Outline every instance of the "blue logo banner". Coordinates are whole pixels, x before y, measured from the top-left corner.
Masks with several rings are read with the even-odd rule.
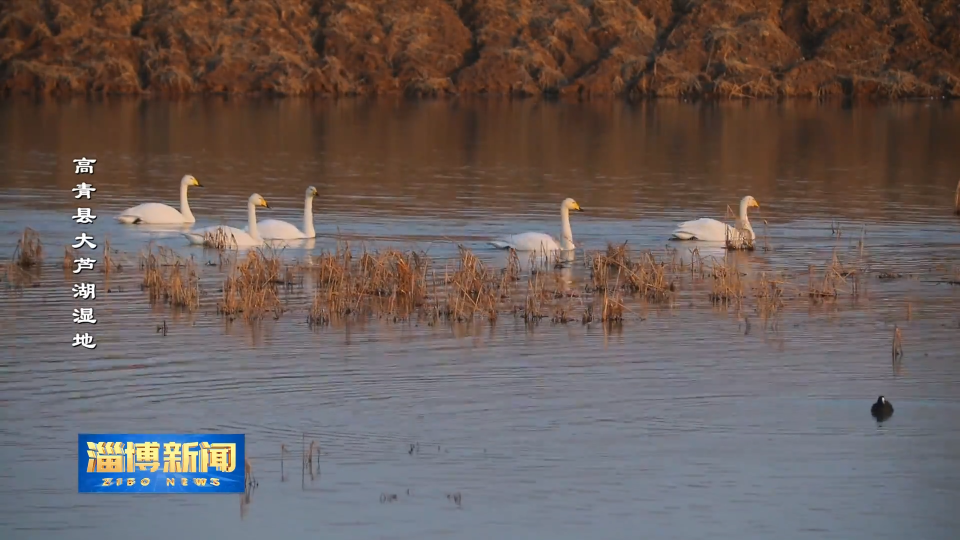
[[[78,434],[78,492],[83,493],[243,493],[246,487],[245,468],[245,434]]]

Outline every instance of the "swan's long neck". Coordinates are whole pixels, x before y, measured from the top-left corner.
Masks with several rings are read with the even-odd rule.
[[[749,221],[747,210],[747,201],[741,201],[739,211],[739,216],[737,224],[737,228],[746,231],[749,236],[751,241],[755,239],[755,234]]]
[[[304,204],[304,231],[305,235],[311,238],[316,237],[313,219],[313,213],[312,209],[314,196],[306,196]]]
[[[195,219],[193,215],[189,206],[187,193],[189,187],[187,183],[181,183],[180,190],[180,199],[181,213],[185,221],[194,223]]]
[[[248,228],[250,236],[257,240],[261,240],[258,232],[256,215],[255,206],[252,202],[248,202]]]
[[[562,233],[560,241],[561,249],[566,250],[571,250],[575,249],[570,222],[569,213],[569,209],[564,206],[561,210]]]

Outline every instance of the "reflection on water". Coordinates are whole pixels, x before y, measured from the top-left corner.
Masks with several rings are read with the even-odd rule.
[[[517,102],[367,104],[327,101],[33,104],[10,100],[0,103],[0,253],[11,255],[24,226],[38,230],[44,243],[44,267],[0,279],[1,324],[6,336],[0,361],[0,494],[0,534],[5,538],[167,537],[170,522],[201,536],[488,538],[676,537],[955,538],[960,497],[960,365],[956,361],[960,288],[948,284],[960,257],[960,221],[950,214],[960,157],[954,149],[960,130],[956,108],[923,103],[876,108],[834,109],[809,105],[558,104]],[[194,174],[206,188],[189,193],[197,226],[246,224],[246,198],[257,191],[271,202],[257,216],[302,223],[303,189],[315,184],[317,238],[277,245],[286,260],[307,263],[346,240],[353,249],[416,248],[445,268],[463,245],[495,269],[507,265],[509,253],[486,245],[494,237],[529,230],[561,235],[556,205],[572,196],[587,209],[572,221],[576,260],[537,275],[573,298],[590,279],[586,252],[622,243],[691,265],[724,261],[746,279],[791,279],[790,307],[774,320],[712,304],[693,276],[678,284],[677,302],[633,306],[621,325],[581,324],[578,311],[567,324],[527,324],[506,313],[497,320],[455,325],[361,321],[311,331],[301,308],[251,325],[216,317],[217,281],[208,281],[202,310],[188,315],[150,305],[141,289],[137,253],[150,242],[172,248],[213,272],[220,255],[188,244],[177,226],[121,226],[111,218],[124,209],[149,200],[176,206],[181,175]],[[76,494],[76,432],[245,432],[255,484],[240,496],[240,520],[232,496],[107,497]],[[93,208],[99,219],[86,231],[115,249],[111,274],[97,273],[97,350],[71,349],[72,274],[59,268],[63,247],[74,239],[71,159],[83,155],[98,158]],[[755,196],[764,210],[751,218],[763,246],[755,252],[727,253],[712,243],[667,241],[677,222],[707,216],[719,219],[746,193]],[[821,302],[807,298],[808,265],[823,269],[835,252],[869,272],[858,278],[859,294]],[[868,409],[879,393],[896,402],[897,415],[877,426]],[[893,327],[902,331],[904,357],[891,363]],[[308,285],[284,295],[308,295]],[[880,271],[905,277],[879,280]]]

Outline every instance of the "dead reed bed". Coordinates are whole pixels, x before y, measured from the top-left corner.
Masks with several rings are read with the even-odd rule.
[[[248,321],[259,321],[265,314],[273,312],[274,318],[279,318],[286,308],[280,298],[279,287],[291,284],[289,273],[285,271],[280,254],[275,250],[261,248],[248,251],[244,259],[234,265],[223,282],[221,298],[217,306],[217,312],[229,320],[233,320],[240,317]]]
[[[162,303],[176,309],[180,309],[190,312],[197,310],[200,305],[201,292],[197,267],[193,259],[185,259],[169,248],[158,246],[154,252],[154,247],[151,243],[141,255],[139,263],[143,276],[141,283],[141,290],[148,292],[150,304]]]
[[[43,259],[43,245],[40,241],[40,234],[28,226],[20,236],[20,240],[17,240],[17,246],[13,253],[13,263],[21,268],[31,268],[35,266],[39,266]]]
[[[486,265],[472,252],[462,246],[458,246],[459,257],[452,273],[445,267],[443,283],[450,287],[446,295],[446,304],[440,307],[438,296],[435,310],[430,314],[435,318],[442,318],[450,321],[463,322],[474,319],[477,315],[486,316],[491,322],[496,320],[501,299],[505,298],[504,293],[508,284],[507,273],[498,273]],[[533,296],[528,295],[522,313],[525,318],[539,317],[539,301]],[[536,284],[539,273],[533,273],[530,280]]]
[[[720,260],[714,259],[710,267],[711,289],[709,297],[714,306],[735,306],[739,312],[744,297],[746,287],[739,270],[725,259]]]
[[[43,249],[39,234],[34,229],[26,228],[18,241],[10,261],[2,265],[8,286],[19,291],[25,288],[40,286],[40,275],[43,257]]]
[[[777,270],[749,255],[727,251],[723,256],[704,258],[696,248],[681,257],[679,248],[632,250],[625,244],[608,244],[605,251],[584,253],[576,266],[522,269],[518,253],[511,251],[505,267],[494,267],[461,245],[455,258],[436,263],[425,253],[416,251],[351,249],[349,242],[340,241],[335,248],[300,263],[284,262],[280,252],[266,248],[247,252],[221,252],[220,259],[206,262],[202,273],[192,259],[184,259],[168,248],[150,246],[140,256],[141,290],[148,292],[150,302],[196,312],[208,296],[219,314],[230,320],[241,318],[254,322],[271,313],[276,319],[288,312],[303,312],[310,328],[352,321],[410,322],[427,325],[480,322],[495,323],[506,315],[526,323],[620,323],[633,316],[642,321],[644,311],[701,303],[742,315],[750,310],[764,321],[775,320],[793,304],[834,302],[841,296],[858,296],[864,256],[857,263],[857,247],[850,250],[854,268],[845,267],[836,249],[826,264],[809,266],[806,271]],[[64,263],[72,263],[72,251],[66,249]],[[223,284],[216,295],[204,292],[216,290],[216,280]],[[292,292],[298,283],[305,292]]]
[[[22,269],[26,269],[38,266],[42,263],[43,255],[43,249],[39,233],[29,227],[24,229],[15,249],[13,257],[13,263]]]
[[[333,252],[322,252],[306,270],[311,276],[314,286],[314,293],[307,320],[311,327],[327,325],[333,320],[351,316],[358,317],[363,316],[392,317],[397,320],[404,319],[423,306],[427,298],[428,281],[427,274],[431,260],[422,252],[403,252],[393,249],[383,251],[369,252],[362,247],[358,258],[354,256],[348,242],[339,242]]]

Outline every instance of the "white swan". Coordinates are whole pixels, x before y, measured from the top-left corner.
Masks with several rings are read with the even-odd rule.
[[[264,241],[259,235],[257,224],[255,207],[260,206],[266,208],[270,208],[266,200],[258,194],[253,194],[248,200],[247,208],[249,233],[237,228],[221,225],[201,228],[187,233],[181,233],[187,238],[191,244],[220,248],[224,247],[231,248],[251,247],[263,245]]]
[[[512,248],[518,251],[541,251],[545,253],[559,251],[571,251],[575,249],[569,218],[569,210],[583,211],[579,204],[572,198],[567,198],[561,204],[561,222],[562,226],[560,242],[550,235],[538,232],[528,232],[512,235],[488,243],[500,249]]]
[[[702,218],[681,223],[672,233],[672,238],[679,240],[697,240],[711,242],[725,242],[729,238],[734,245],[741,244],[746,238],[750,242],[754,241],[756,236],[750,224],[747,214],[747,208],[752,207],[759,208],[759,204],[753,197],[748,195],[741,200],[739,207],[739,214],[734,228],[720,221],[710,218]]]
[[[191,175],[184,175],[180,183],[180,211],[168,205],[160,203],[145,203],[129,208],[116,217],[117,221],[124,224],[191,224],[196,221],[189,207],[187,196],[187,191],[190,186],[203,187],[196,178]]]
[[[266,240],[276,240],[274,239],[286,240],[307,239],[316,237],[313,221],[313,213],[312,209],[314,197],[318,197],[318,190],[311,185],[306,191],[304,203],[304,228],[303,233],[292,224],[283,220],[271,219],[262,221],[257,224],[258,230],[261,237]],[[243,231],[248,231],[250,226],[246,226]]]

